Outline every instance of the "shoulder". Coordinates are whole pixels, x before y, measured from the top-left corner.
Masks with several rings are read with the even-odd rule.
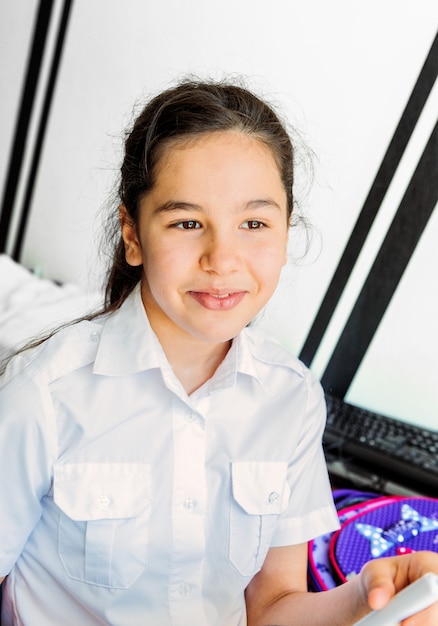
[[[102,318],[91,321],[84,320],[64,327],[57,331],[51,336],[37,345],[32,346],[11,357],[3,374],[0,379],[0,390],[23,385],[27,382],[32,381],[36,384],[43,382],[47,384],[70,372],[94,361],[98,346],[98,341],[102,327]]]
[[[325,415],[325,402],[324,393],[320,382],[307,366],[287,349],[272,339],[262,334],[256,329],[248,327],[242,332],[244,341],[248,347],[255,368],[256,376],[264,389],[269,390],[278,398],[282,398],[285,402],[289,402],[292,397],[295,402],[300,398],[308,409]]]
[[[310,370],[294,355],[286,348],[274,340],[262,334],[255,328],[251,327],[247,327],[243,332],[246,338],[252,354],[253,358],[262,363],[269,365],[285,368],[291,370],[302,378],[312,377]]]

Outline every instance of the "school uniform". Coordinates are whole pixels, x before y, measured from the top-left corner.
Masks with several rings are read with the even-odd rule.
[[[0,392],[0,576],[8,575],[3,593],[2,626],[20,625],[69,626],[110,624],[114,626],[243,626],[246,622],[244,590],[261,566],[270,547],[298,544],[339,527],[333,504],[321,443],[326,414],[321,387],[304,365],[279,346],[248,328],[241,332],[213,377],[189,397],[173,372],[148,321],[138,286],[117,312],[90,322],[84,321],[63,329],[42,345],[16,357],[9,365]]]

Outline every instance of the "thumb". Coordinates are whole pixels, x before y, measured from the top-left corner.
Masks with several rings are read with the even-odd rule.
[[[367,598],[368,606],[373,610],[378,610],[384,607],[390,600],[396,592],[393,580],[393,572],[389,563],[380,560],[378,567],[374,567],[375,563],[373,562],[366,564],[361,573],[363,580],[365,594]]]
[[[389,584],[387,580],[384,581],[376,582],[372,587],[368,589],[368,594],[367,598],[369,607],[374,610],[379,610],[385,606],[390,600],[393,596],[395,592],[393,585]]]

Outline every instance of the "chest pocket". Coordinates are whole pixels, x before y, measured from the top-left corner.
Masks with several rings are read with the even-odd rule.
[[[269,462],[233,462],[232,467],[232,490],[233,498],[230,511],[230,533],[229,558],[238,571],[244,576],[251,576],[261,569],[275,531],[278,515],[287,509],[290,494],[290,490],[287,480],[287,463]]]
[[[54,466],[54,500],[60,510],[58,541],[58,553],[67,573],[71,578],[92,584],[113,588],[128,588],[146,568],[149,541],[148,532],[152,494],[150,465],[137,463],[85,463]]]

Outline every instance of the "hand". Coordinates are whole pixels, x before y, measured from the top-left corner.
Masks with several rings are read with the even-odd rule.
[[[363,567],[360,575],[362,591],[371,609],[376,610],[383,608],[396,593],[428,572],[438,573],[438,553],[423,551],[401,556],[377,559],[369,562]],[[403,626],[436,626],[438,622],[438,602],[423,611],[403,621]]]

